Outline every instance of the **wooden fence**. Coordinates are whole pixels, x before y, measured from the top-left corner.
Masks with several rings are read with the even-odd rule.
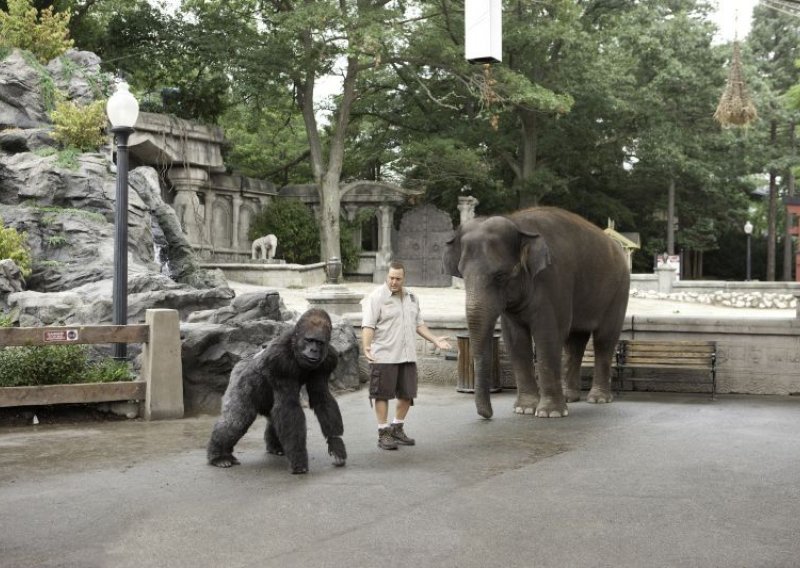
[[[21,387],[0,387],[0,407],[35,406],[76,403],[92,403],[122,401],[139,401],[141,406],[140,412],[147,420],[183,417],[183,400],[181,350],[178,311],[160,309],[146,311],[145,324],[68,326],[13,328],[0,328],[0,347],[90,344],[143,343],[141,373],[136,380],[127,382],[67,384]]]

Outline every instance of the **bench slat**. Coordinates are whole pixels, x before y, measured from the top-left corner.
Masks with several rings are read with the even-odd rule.
[[[40,406],[58,404],[90,403],[135,400],[144,400],[146,395],[146,383],[142,381],[125,382],[70,384],[63,384],[28,387],[5,387],[0,390],[0,407],[31,406]]]

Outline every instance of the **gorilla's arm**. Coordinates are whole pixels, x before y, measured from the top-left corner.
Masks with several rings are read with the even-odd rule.
[[[266,358],[269,380],[273,390],[274,402],[270,415],[270,419],[285,454],[289,460],[292,473],[304,473],[308,471],[308,456],[306,446],[306,422],[305,415],[300,403],[300,393],[301,379],[307,372],[302,370],[297,363],[293,349],[291,333],[286,333],[271,344]]]
[[[347,456],[345,447],[341,437],[343,433],[343,423],[340,410],[336,401],[329,389],[329,379],[338,362],[338,356],[332,348],[331,347],[324,362],[308,380],[306,386],[309,397],[309,405],[313,410],[319,422],[322,432],[328,443],[329,454],[334,455],[334,465],[344,465]]]

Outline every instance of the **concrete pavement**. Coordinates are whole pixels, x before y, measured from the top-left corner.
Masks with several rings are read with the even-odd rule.
[[[214,420],[213,416],[150,423],[135,421],[0,429],[0,567],[84,567],[371,567],[380,566],[447,567],[789,567],[797,566],[800,549],[797,533],[800,514],[800,400],[794,397],[723,396],[713,402],[704,394],[625,393],[611,405],[571,404],[569,418],[540,419],[512,414],[513,390],[494,395],[495,418],[487,422],[476,415],[472,398],[449,387],[425,386],[409,418],[407,429],[419,445],[390,452],[377,450],[374,419],[364,390],[340,395],[349,459],[346,468],[333,468],[315,419],[309,414],[310,474],[290,476],[285,459],[264,454],[260,418],[236,449],[243,465],[226,470],[205,465],[205,446]]]

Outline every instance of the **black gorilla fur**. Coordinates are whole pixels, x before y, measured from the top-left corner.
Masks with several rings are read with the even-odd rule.
[[[233,447],[247,431],[259,414],[268,417],[265,438],[267,452],[288,457],[292,473],[299,474],[308,472],[308,455],[306,445],[306,424],[305,415],[300,403],[300,387],[306,385],[310,406],[315,413],[327,442],[329,454],[333,456],[335,465],[342,466],[346,460],[346,449],[342,440],[343,424],[339,407],[328,386],[328,381],[338,362],[338,354],[330,345],[332,327],[330,317],[324,310],[310,309],[301,316],[294,328],[288,330],[252,358],[238,362],[232,371],[230,381],[223,398],[221,415],[213,429],[207,452],[209,464],[220,467],[229,467],[240,463],[233,455]]]

